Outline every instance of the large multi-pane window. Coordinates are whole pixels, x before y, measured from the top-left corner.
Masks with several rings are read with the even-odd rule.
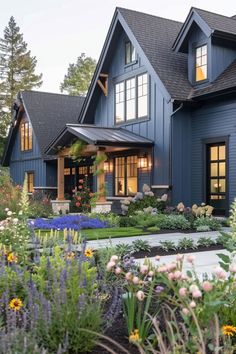
[[[25,151],[33,149],[32,148],[32,127],[30,122],[24,122],[24,120],[21,124],[20,131],[20,137],[21,151]]]
[[[34,189],[34,172],[27,172],[27,183],[28,193],[33,193]]]
[[[148,81],[147,72],[146,74],[140,75],[138,77],[138,118],[142,117],[147,116],[148,110]]]
[[[132,120],[137,118],[146,117],[148,114],[148,75],[149,74],[145,73],[118,83],[115,86],[115,123],[118,124],[123,122]]]
[[[124,86],[124,82],[119,82],[121,83],[116,84],[115,89],[115,93],[116,111],[115,115],[116,123],[118,123],[123,122],[125,117],[125,110],[124,112],[125,107],[125,103],[124,96],[125,98]]]
[[[115,158],[115,195],[119,196],[134,195],[137,191],[137,173],[138,171],[137,156],[130,156],[126,157],[119,157]]]
[[[135,78],[132,78],[126,81],[126,119],[129,120],[135,119],[136,115],[136,91]]]
[[[204,45],[196,48],[196,66],[195,70],[196,70],[195,78],[197,82],[199,81],[206,80],[207,78],[207,45]]]
[[[131,42],[126,42],[125,47],[125,64],[127,65],[135,61],[136,57],[136,53],[134,48]]]

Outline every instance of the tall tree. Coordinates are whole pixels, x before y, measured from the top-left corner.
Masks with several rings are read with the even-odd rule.
[[[42,83],[42,74],[36,76],[35,71],[37,61],[35,57],[31,56],[31,52],[27,49],[27,45],[23,38],[23,34],[20,33],[20,29],[16,23],[14,17],[11,17],[9,21],[8,25],[5,29],[3,38],[0,38],[0,136],[6,135],[7,129],[11,120],[11,113],[13,102],[20,90],[29,90],[35,87],[40,87]]]
[[[92,78],[96,67],[96,60],[90,57],[86,57],[85,53],[81,53],[77,60],[76,64],[70,64],[66,76],[65,74],[64,81],[61,83],[60,88],[61,92],[67,91],[66,92],[71,95],[80,95],[85,96],[87,92]]]

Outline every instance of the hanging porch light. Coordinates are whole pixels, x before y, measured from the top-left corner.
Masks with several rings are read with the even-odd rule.
[[[138,158],[138,168],[143,169],[149,168],[148,167],[148,159],[147,154],[143,154],[145,155],[140,155]]]

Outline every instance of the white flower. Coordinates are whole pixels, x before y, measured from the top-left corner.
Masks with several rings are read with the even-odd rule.
[[[16,224],[18,223],[18,218],[13,218],[13,223]]]
[[[0,226],[0,231],[3,231],[4,230],[4,226]]]
[[[5,212],[8,212],[9,210],[9,208],[5,208]]]
[[[12,211],[8,210],[7,212],[7,216],[11,216],[12,215]]]
[[[19,216],[23,215],[23,211],[21,209],[18,214],[19,214]]]

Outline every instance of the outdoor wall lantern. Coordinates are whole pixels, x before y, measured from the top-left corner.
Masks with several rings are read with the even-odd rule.
[[[109,161],[105,161],[104,164],[104,172],[107,173],[111,173],[113,171],[113,167],[112,162],[108,160]]]
[[[138,159],[138,168],[143,169],[147,169],[148,167],[148,158],[146,154],[139,156]]]

